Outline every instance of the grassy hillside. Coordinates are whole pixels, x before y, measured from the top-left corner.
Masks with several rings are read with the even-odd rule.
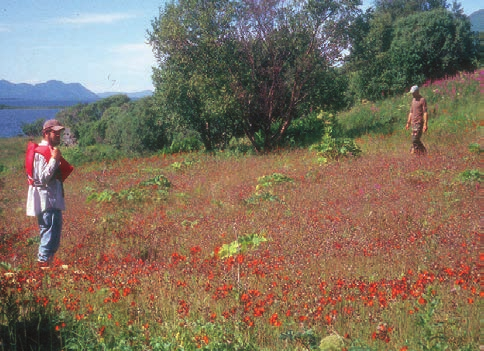
[[[38,239],[36,219],[25,217],[26,180],[23,171],[24,139],[2,139],[0,223],[0,349],[198,350],[446,350],[479,350],[479,245],[480,145],[479,74],[450,78],[421,88],[431,107],[429,131],[422,137],[429,150],[428,156],[409,155],[410,135],[404,128],[410,95],[376,104],[366,103],[337,119],[356,139],[363,151],[362,156],[321,164],[319,155],[307,150],[282,151],[262,156],[187,154],[166,155],[90,163],[77,167],[65,184],[67,206],[61,248],[51,269],[39,272],[35,265]]]

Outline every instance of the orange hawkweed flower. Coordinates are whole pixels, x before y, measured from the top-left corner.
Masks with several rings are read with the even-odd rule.
[[[281,326],[282,323],[278,320],[278,314],[276,313],[274,313],[269,320],[269,323],[274,326]]]
[[[255,306],[253,315],[257,317],[262,316],[265,311],[264,307],[256,307]]]
[[[197,254],[201,252],[201,250],[200,246],[195,246],[190,249],[190,253],[193,255]]]
[[[243,322],[250,327],[254,326],[254,322],[249,318],[251,317],[246,316],[245,318],[244,316]]]

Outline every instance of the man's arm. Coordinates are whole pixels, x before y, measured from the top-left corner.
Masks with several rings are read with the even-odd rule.
[[[410,112],[408,116],[408,117],[406,125],[406,129],[408,130],[411,122],[412,117],[412,113]]]
[[[428,123],[427,125],[428,119],[428,113],[426,99],[423,99],[423,132],[426,132],[428,128]]]
[[[34,178],[44,185],[48,184],[54,175],[59,163],[56,159],[51,157],[49,160],[46,160],[44,156],[36,152],[34,160]]]

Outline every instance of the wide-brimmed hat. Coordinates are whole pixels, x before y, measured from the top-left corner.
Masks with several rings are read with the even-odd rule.
[[[54,119],[52,119],[46,121],[43,126],[43,131],[51,130],[56,131],[64,130],[66,128],[60,124],[60,122]]]

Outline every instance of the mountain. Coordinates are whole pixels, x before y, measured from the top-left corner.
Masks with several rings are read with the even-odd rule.
[[[469,15],[469,19],[470,17],[472,31],[483,32],[484,32],[484,9],[481,9]]]
[[[150,90],[143,90],[143,91],[131,93],[117,92],[110,92],[98,93],[97,95],[101,98],[106,98],[110,96],[117,95],[126,95],[131,99],[138,99],[150,96],[154,95],[152,94],[154,93]]]
[[[25,83],[16,84],[5,80],[0,80],[0,99],[42,100],[57,101],[77,101],[84,102],[98,100],[99,96],[87,89],[79,83],[71,83],[67,84],[56,80],[51,80],[46,82],[33,85]]]

